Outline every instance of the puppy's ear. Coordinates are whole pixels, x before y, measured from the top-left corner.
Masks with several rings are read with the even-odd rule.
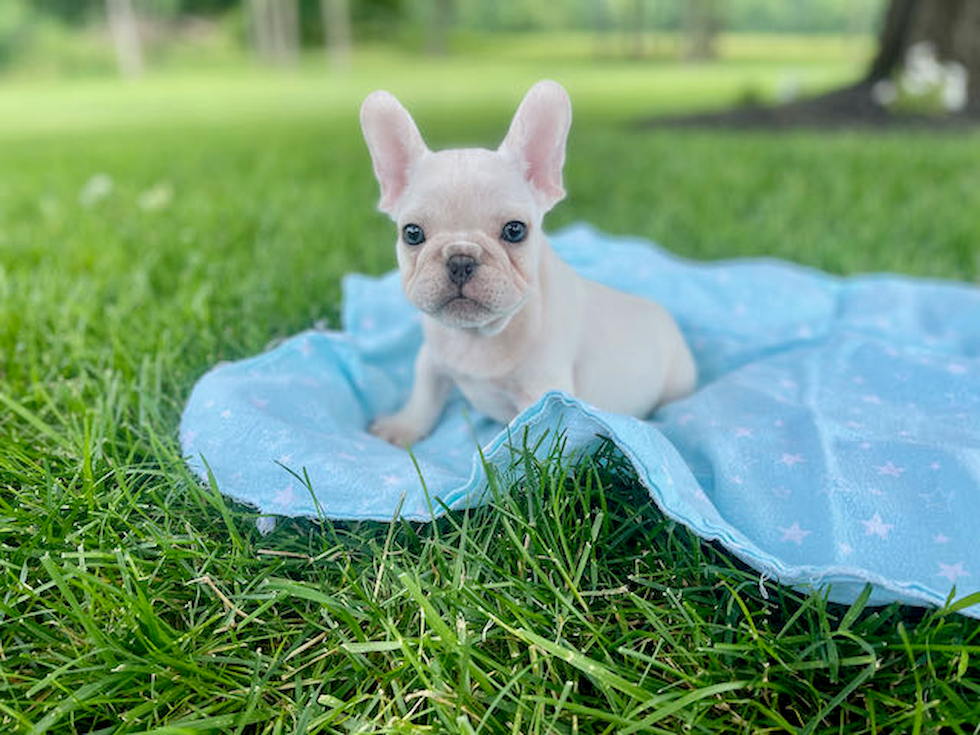
[[[561,181],[567,137],[571,122],[571,107],[569,97],[561,85],[553,81],[544,80],[537,83],[529,90],[519,107],[499,151],[513,158],[522,168],[540,206],[546,211],[550,209],[566,195]]]
[[[360,119],[363,134],[371,156],[375,175],[380,185],[381,195],[378,208],[391,216],[408,183],[408,172],[413,163],[428,150],[411,116],[394,96],[384,91],[376,91],[366,98],[361,108]]]

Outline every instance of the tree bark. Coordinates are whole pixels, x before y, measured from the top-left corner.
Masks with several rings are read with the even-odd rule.
[[[114,43],[119,70],[124,76],[131,77],[139,76],[143,70],[143,57],[136,15],[131,0],[106,0],[106,12],[110,30]]]
[[[954,61],[962,65],[967,73],[967,111],[980,112],[980,3],[976,0],[891,0],[886,11],[879,40],[878,51],[867,72],[864,82],[871,84],[892,77],[902,68],[909,49],[917,43],[926,42],[931,44],[939,61],[946,62]]]
[[[887,9],[884,18],[878,46],[878,51],[867,73],[866,81],[873,83],[888,78],[901,63],[904,58],[906,47],[905,41],[907,37],[914,11],[919,0],[892,0]]]

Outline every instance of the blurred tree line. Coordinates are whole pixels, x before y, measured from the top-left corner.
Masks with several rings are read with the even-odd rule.
[[[869,33],[881,13],[883,0],[621,0],[337,0],[0,0],[0,65],[9,64],[35,46],[51,46],[69,34],[108,28],[119,69],[126,74],[140,74],[148,47],[159,46],[172,36],[208,27],[240,47],[251,48],[261,59],[284,66],[297,61],[301,48],[325,45],[333,66],[347,66],[353,43],[382,40],[417,46],[431,53],[446,53],[452,31],[507,32],[574,30],[619,34],[628,53],[643,55],[642,33],[653,31],[682,33],[686,39],[686,54],[691,57],[711,57],[718,32],[731,31],[818,33]]]

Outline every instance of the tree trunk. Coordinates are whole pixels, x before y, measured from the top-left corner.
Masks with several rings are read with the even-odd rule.
[[[693,125],[719,127],[759,128],[919,126],[955,129],[974,125],[980,121],[980,0],[890,0],[884,16],[877,54],[862,79],[848,86],[815,96],[776,106],[744,106],[721,112],[662,118],[647,121],[648,125]],[[909,50],[924,42],[929,44],[935,57],[931,64],[935,78],[947,87],[942,96],[946,109],[960,114],[939,115],[912,111],[896,114],[883,100],[878,85],[899,76],[909,59]],[[966,92],[965,104],[962,96],[948,94],[949,80],[957,76],[959,92]],[[963,67],[951,74],[949,67],[952,61]],[[911,75],[905,75],[902,85],[909,89]],[[942,62],[939,75],[934,72],[938,62]],[[954,106],[949,100],[959,98]]]
[[[632,29],[632,45],[631,54],[635,59],[642,59],[645,53],[644,36],[645,20],[644,16],[645,6],[645,0],[633,0],[632,5],[631,21]]]
[[[254,47],[259,57],[266,61],[272,60],[274,41],[272,24],[270,23],[269,0],[249,0],[248,6],[250,23],[252,30]]]
[[[143,70],[143,57],[136,15],[131,0],[106,0],[106,9],[109,26],[115,48],[117,60],[120,71],[124,76],[131,77],[139,76]]]
[[[337,71],[347,71],[350,67],[352,44],[351,26],[348,0],[320,0],[321,15],[324,29],[324,38],[330,69]]]
[[[448,51],[448,37],[454,14],[454,0],[430,0],[430,11],[432,15],[428,24],[427,45],[427,52],[433,55],[445,55]]]
[[[721,29],[721,22],[717,0],[687,0],[685,7],[685,25],[688,37],[687,58],[694,60],[704,60],[713,58],[717,55],[715,44],[718,34]]]
[[[944,62],[955,61],[963,66],[967,74],[967,112],[980,113],[980,3],[976,0],[891,0],[886,12],[879,41],[879,49],[866,75],[865,82],[871,84],[890,78],[900,70],[905,62],[909,49],[919,43],[926,42],[931,45],[938,60]]]
[[[277,0],[279,16],[281,58],[284,65],[294,65],[299,61],[300,38],[300,32],[298,0]]]
[[[607,10],[605,0],[588,0],[593,34],[594,44],[593,53],[596,58],[603,58],[607,53],[606,46],[606,42],[610,24]]]
[[[280,65],[294,64],[298,60],[299,50],[299,25],[297,0],[249,0],[249,9],[256,50],[263,60]]]

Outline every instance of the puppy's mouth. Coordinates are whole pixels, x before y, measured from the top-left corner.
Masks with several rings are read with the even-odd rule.
[[[476,326],[483,323],[491,314],[491,310],[482,302],[464,295],[461,290],[448,296],[432,313],[435,317],[449,326],[460,327]]]
[[[437,312],[442,312],[448,309],[453,310],[468,310],[475,309],[487,311],[487,307],[480,302],[464,295],[461,291],[456,294],[451,295],[437,308]]]

